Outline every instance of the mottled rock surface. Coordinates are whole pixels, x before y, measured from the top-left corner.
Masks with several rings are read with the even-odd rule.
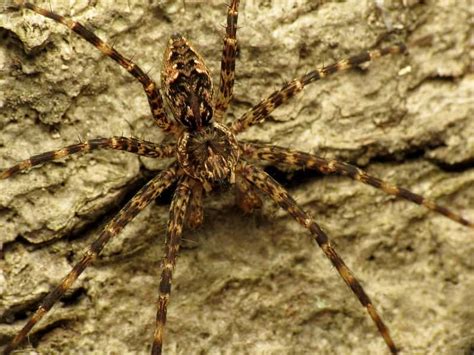
[[[240,45],[234,100],[226,120],[231,121],[285,82],[318,66],[374,46],[391,31],[386,41],[401,40],[410,45],[410,55],[384,58],[365,67],[312,85],[264,123],[240,136],[251,141],[272,143],[355,163],[373,174],[431,197],[474,220],[474,76],[470,51],[468,1],[242,1],[238,35]],[[303,229],[269,202],[258,215],[246,216],[234,206],[232,191],[207,196],[205,225],[195,231],[187,231],[174,279],[165,343],[166,354],[238,353],[265,354],[387,354],[386,347],[366,313]],[[469,354],[474,348],[474,231],[410,203],[393,198],[346,178],[270,169],[331,236],[338,251],[363,284],[406,354]],[[0,14],[0,169],[38,153],[99,136],[125,135],[161,142],[164,136],[151,120],[143,89],[121,68],[60,25],[27,11]],[[36,304],[69,269],[105,223],[143,183],[166,164],[124,153],[104,151],[51,164],[0,182],[0,339],[0,346],[16,333]],[[99,261],[85,272],[70,294],[34,330],[31,344],[40,353],[147,353],[151,344],[169,193],[147,209],[108,246]],[[70,1],[71,6],[51,0],[54,11],[74,16],[135,61],[159,82],[162,54],[170,34],[181,31],[203,55],[218,82],[225,7],[219,1]]]

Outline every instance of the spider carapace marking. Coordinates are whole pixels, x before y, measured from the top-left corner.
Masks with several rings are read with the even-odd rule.
[[[227,23],[221,60],[220,84],[214,92],[210,73],[201,57],[180,34],[173,35],[165,52],[161,88],[135,63],[121,54],[78,22],[21,0],[15,0],[15,9],[28,9],[66,26],[120,65],[142,85],[149,104],[151,115],[158,127],[176,139],[173,143],[159,144],[138,139],[122,137],[97,138],[34,156],[0,172],[0,179],[5,179],[36,166],[72,155],[102,149],[119,150],[153,158],[175,158],[175,161],[149,181],[105,226],[97,238],[61,282],[44,298],[36,311],[5,348],[4,353],[8,354],[22,343],[35,325],[44,317],[84,271],[98,256],[109,241],[120,233],[130,221],[166,189],[177,183],[170,209],[159,290],[155,330],[152,343],[152,354],[161,354],[172,278],[184,226],[196,227],[203,222],[203,195],[215,185],[227,181],[235,186],[238,205],[247,213],[261,206],[260,194],[265,194],[308,230],[323,252],[370,316],[390,351],[397,354],[398,349],[381,317],[360,283],[332,245],[327,235],[310,215],[302,209],[286,190],[253,162],[276,163],[292,168],[314,169],[326,174],[339,174],[374,187],[384,192],[423,206],[469,228],[474,228],[473,223],[451,210],[412,192],[376,178],[352,165],[281,147],[237,141],[235,136],[249,127],[264,121],[270,113],[303,91],[305,86],[339,72],[390,54],[404,53],[406,49],[404,44],[397,44],[364,52],[311,71],[292,81],[262,100],[228,127],[221,122],[232,99],[235,63],[237,50],[237,25],[239,0],[232,0],[227,11]],[[175,120],[169,119],[163,105],[162,90]]]
[[[206,191],[212,190],[212,184],[217,183],[221,183],[225,180],[229,180],[231,183],[235,183],[235,171],[240,154],[240,150],[236,139],[233,133],[224,125],[214,122],[199,130],[193,131],[186,131],[179,137],[177,145],[177,158],[183,171],[190,176],[200,181]]]

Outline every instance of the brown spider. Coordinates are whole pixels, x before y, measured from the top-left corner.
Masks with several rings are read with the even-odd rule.
[[[257,190],[265,192],[292,215],[295,219],[310,230],[325,253],[368,311],[392,352],[396,352],[396,348],[383,324],[361,287],[327,241],[327,237],[310,218],[280,186],[265,173],[244,160],[262,160],[289,166],[320,170],[324,173],[337,173],[346,175],[381,189],[390,194],[402,197],[441,213],[458,222],[473,227],[470,222],[447,210],[404,189],[400,189],[369,176],[352,166],[334,161],[327,161],[302,152],[294,152],[278,147],[236,142],[234,135],[251,125],[265,119],[273,109],[282,104],[301,90],[302,86],[332,73],[355,66],[384,54],[403,52],[404,48],[402,44],[364,53],[311,72],[292,82],[262,102],[234,123],[230,130],[220,123],[232,96],[233,72],[235,60],[238,0],[229,6],[225,45],[222,62],[221,82],[215,101],[208,70],[198,55],[179,34],[171,38],[165,58],[162,79],[162,86],[176,122],[168,119],[163,109],[160,93],[151,80],[137,67],[101,41],[90,32],[76,23],[35,7],[28,3],[17,2],[19,6],[31,9],[65,24],[123,66],[144,85],[156,123],[176,138],[177,144],[159,145],[141,140],[119,137],[108,139],[94,139],[53,152],[41,154],[4,171],[0,177],[5,178],[34,166],[75,153],[101,148],[124,150],[141,155],[155,158],[176,156],[178,162],[150,181],[121,211],[104,229],[99,238],[58,288],[46,299],[36,314],[41,315],[43,309],[48,310],[100,251],[108,240],[117,234],[126,224],[164,189],[175,181],[179,181],[172,204],[160,290],[159,307],[153,348],[155,352],[161,351],[161,340],[170,288],[171,274],[174,266],[182,228],[185,223],[195,227],[203,222],[202,202],[203,190],[210,191],[217,184],[228,181],[236,186],[239,206],[248,213],[261,205]],[[20,342],[38,319],[28,323],[15,339]]]

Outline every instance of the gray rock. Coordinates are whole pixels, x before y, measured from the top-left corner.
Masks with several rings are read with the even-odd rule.
[[[242,139],[281,145],[357,164],[372,174],[432,198],[474,220],[474,80],[470,48],[468,2],[296,1],[245,1],[241,6],[238,36],[240,48],[233,105],[226,118],[230,122],[287,81],[321,65],[377,45],[378,38],[390,31],[398,32],[392,36],[410,45],[410,55],[387,57],[358,69],[311,85],[291,103],[274,112],[265,123],[242,134]],[[299,225],[268,201],[259,215],[246,216],[234,206],[232,192],[207,196],[205,224],[196,231],[187,231],[174,278],[165,342],[165,353],[348,354],[377,354],[389,352],[368,316],[337,273]],[[474,242],[471,230],[413,204],[393,198],[347,178],[279,170],[292,195],[313,216],[333,240],[335,246],[369,293],[400,347],[407,353],[464,354],[474,347]],[[160,142],[165,137],[152,122],[143,89],[125,71],[66,28],[26,10],[0,14],[0,169],[32,155],[98,136],[130,135]],[[4,344],[25,323],[21,315],[27,313],[67,272],[106,222],[151,172],[163,168],[166,162],[141,159],[127,153],[103,151],[54,163],[0,182],[0,242],[4,246],[0,263],[0,344]],[[42,335],[36,348],[39,353],[148,353],[152,338],[164,235],[169,199],[163,198],[140,214],[105,250],[100,260],[86,271],[69,294],[32,332]],[[70,8],[52,0],[53,10],[80,20],[159,80],[162,57],[169,35],[180,30],[204,56],[218,83],[225,7],[219,2],[150,1],[148,5],[132,1],[73,2]]]

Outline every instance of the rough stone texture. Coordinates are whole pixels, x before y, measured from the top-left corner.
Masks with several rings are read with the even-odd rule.
[[[243,1],[239,22],[240,57],[238,61],[234,103],[227,117],[233,119],[288,80],[312,68],[375,45],[379,37],[390,30],[398,30],[396,37],[412,45],[409,56],[389,57],[358,70],[310,86],[289,105],[277,110],[266,123],[243,134],[246,139],[283,145],[359,164],[371,173],[431,197],[474,220],[474,78],[470,51],[468,1],[258,1]],[[348,354],[387,354],[386,347],[364,310],[302,228],[269,202],[257,216],[245,216],[234,206],[231,192],[207,197],[205,223],[198,231],[187,232],[175,275],[166,335],[165,353]],[[374,189],[341,177],[321,177],[315,173],[278,173],[293,195],[323,226],[349,266],[361,280],[406,354],[469,354],[474,350],[474,242],[473,231],[410,203],[394,199]],[[161,142],[163,135],[153,125],[142,88],[119,67],[62,26],[27,11],[0,14],[0,169],[29,156],[96,136],[131,135]],[[150,171],[162,168],[163,164],[116,152],[98,152],[45,166],[0,183],[0,242],[4,244],[0,262],[0,345],[14,334],[40,299],[63,276],[110,217]],[[141,214],[105,251],[103,256],[74,286],[75,292],[36,327],[31,341],[39,353],[147,353],[152,336],[168,198],[164,198]],[[150,1],[147,6],[137,1],[69,1],[67,6],[51,0],[54,9],[84,22],[159,79],[161,57],[168,38],[173,31],[183,32],[203,54],[217,82],[225,8],[219,1]]]

